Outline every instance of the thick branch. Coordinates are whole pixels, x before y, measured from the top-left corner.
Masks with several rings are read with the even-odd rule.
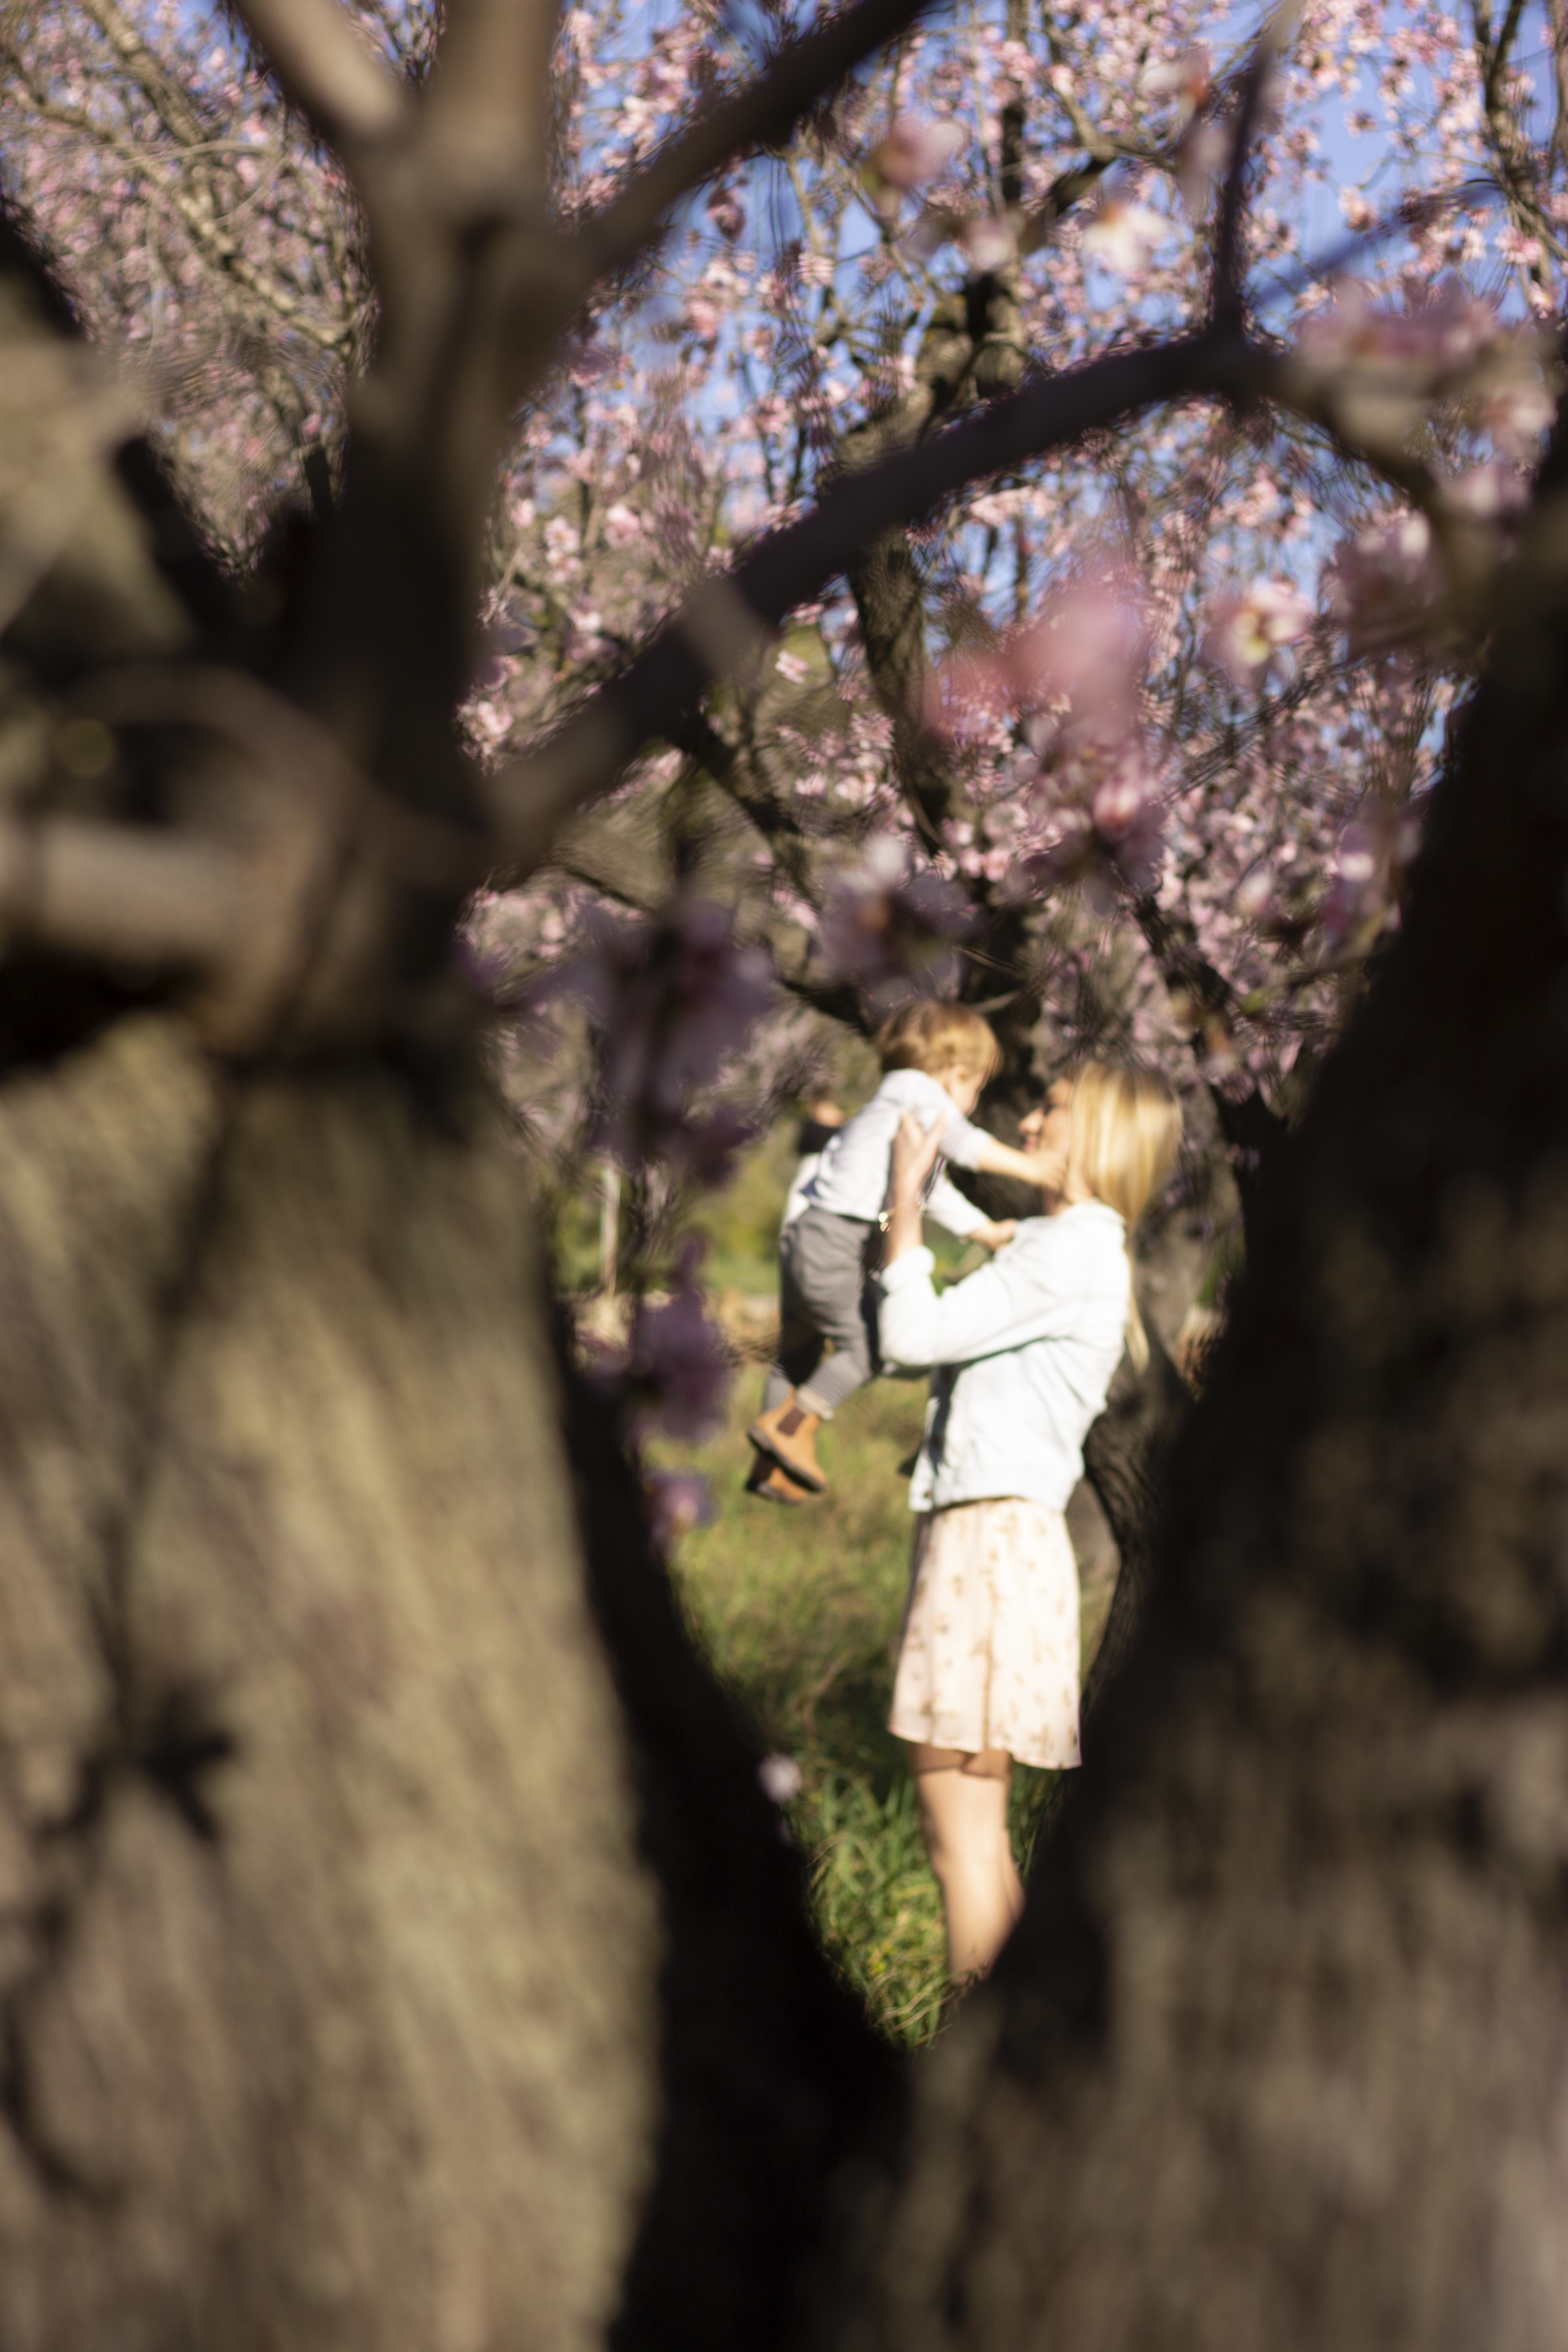
[[[528,204],[543,202],[552,92],[549,65],[557,30],[556,0],[451,0],[426,104],[421,161],[435,163],[440,179],[472,193],[504,188]]]
[[[1200,1067],[1216,1059],[1234,1060],[1237,1006],[1233,989],[1199,950],[1192,923],[1163,909],[1152,893],[1133,901],[1132,912],[1167,989],[1173,1014],[1187,1036]],[[1235,1172],[1246,1226],[1250,1230],[1261,1166],[1285,1136],[1286,1123],[1270,1108],[1255,1083],[1238,1098],[1211,1081],[1209,1090],[1225,1140],[1236,1150],[1255,1156],[1257,1166],[1238,1161]]]
[[[405,87],[371,49],[335,0],[238,0],[238,11],[266,52],[280,81],[335,145],[362,145],[391,137],[411,122],[413,107]]]
[[[766,631],[846,567],[860,549],[895,524],[913,520],[966,484],[1077,440],[1086,432],[1163,401],[1231,389],[1243,352],[1207,337],[1181,339],[1159,350],[1115,354],[998,401],[918,447],[841,482],[812,514],[760,543],[726,581],[711,580],[637,658],[543,750],[488,781],[505,865],[515,876],[530,872],[543,859],[554,830],[567,813],[607,789],[633,752],[655,733],[668,737],[710,681],[754,650]]]
[[[0,818],[0,924],[7,932],[66,953],[163,966],[209,967],[223,962],[250,921],[254,878],[249,864],[219,845],[170,834],[62,817],[26,824]]]
[[[1236,110],[1231,157],[1219,201],[1215,235],[1211,314],[1216,325],[1234,326],[1240,322],[1245,307],[1245,261],[1242,240],[1247,169],[1263,110],[1265,95],[1272,70],[1300,13],[1296,0],[1284,0],[1264,26],[1242,84]]]

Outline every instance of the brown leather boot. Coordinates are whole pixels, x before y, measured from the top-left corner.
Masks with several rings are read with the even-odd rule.
[[[757,1453],[753,1457],[752,1468],[746,1482],[746,1491],[762,1498],[783,1505],[800,1506],[812,1498],[811,1490],[798,1482],[769,1456]]]
[[[814,1492],[821,1492],[827,1483],[816,1455],[815,1434],[821,1423],[821,1416],[801,1404],[794,1390],[781,1403],[759,1415],[746,1433],[753,1447],[778,1462],[795,1481]]]

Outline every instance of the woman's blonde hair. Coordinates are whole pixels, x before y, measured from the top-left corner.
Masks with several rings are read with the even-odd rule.
[[[906,1005],[883,1023],[873,1040],[884,1072],[913,1068],[935,1076],[953,1068],[968,1071],[986,1084],[998,1073],[1003,1056],[997,1041],[985,1019],[966,1006],[952,1001],[926,999]]]
[[[1131,1264],[1131,1243],[1137,1224],[1173,1164],[1181,1141],[1182,1112],[1173,1088],[1159,1074],[1135,1066],[1089,1062],[1073,1075],[1066,1178],[1068,1195],[1085,1192],[1115,1210],[1124,1221]],[[1129,1352],[1140,1371],[1148,1364],[1148,1345],[1133,1290],[1130,1294],[1127,1336]]]

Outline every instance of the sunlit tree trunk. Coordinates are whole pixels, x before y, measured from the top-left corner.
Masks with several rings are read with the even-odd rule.
[[[584,2344],[600,2341],[649,2171],[658,2106],[652,2044],[659,1907],[637,1849],[628,1744],[588,1604],[528,1215],[509,1161],[466,1119],[440,1127],[384,1072],[219,1081],[173,1019],[146,1018],[6,1088],[0,1101],[0,1183],[8,1301],[0,1333],[5,1567],[0,1704],[6,1898],[4,1984],[5,2132],[0,2137],[0,2335],[8,2346]]]

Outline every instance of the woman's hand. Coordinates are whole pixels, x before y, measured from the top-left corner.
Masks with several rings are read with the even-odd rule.
[[[889,1193],[883,1256],[885,1265],[920,1245],[921,1235],[921,1191],[938,1156],[943,1123],[939,1118],[927,1131],[913,1113],[904,1113],[892,1145]]]
[[[912,1202],[919,1202],[924,1183],[939,1155],[943,1121],[935,1118],[929,1129],[923,1129],[914,1112],[904,1112],[891,1149],[891,1204],[896,1206]]]

